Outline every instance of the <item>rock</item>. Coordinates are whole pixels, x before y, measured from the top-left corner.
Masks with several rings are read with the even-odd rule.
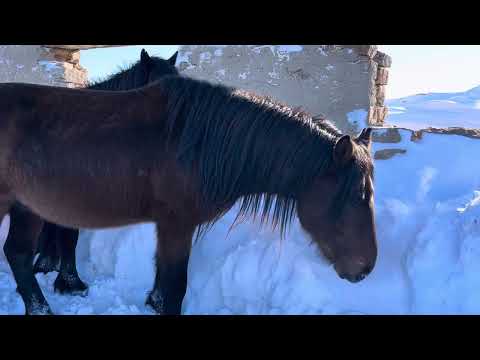
[[[385,119],[388,114],[388,108],[385,106],[370,106],[368,113],[367,121],[369,125],[382,125]]]
[[[386,86],[384,85],[379,85],[377,86],[376,87],[376,105],[380,107],[383,107],[385,101],[386,91]],[[385,115],[383,118],[384,119]]]
[[[374,61],[380,66],[388,68],[391,67],[392,61],[391,57],[388,55],[379,51],[378,50],[373,58]]]
[[[401,142],[402,139],[399,130],[396,128],[384,128],[382,129],[378,129],[381,131],[374,130],[372,133],[372,140],[373,142],[382,143],[397,143]]]
[[[377,124],[383,124],[388,114],[388,108],[385,106],[377,106],[376,109],[377,113],[376,116]]]
[[[438,128],[428,127],[430,128],[419,130],[422,132],[441,134],[456,135],[463,136],[471,138],[476,138],[476,139],[480,138],[480,129],[471,129],[459,127]]]
[[[375,160],[384,160],[389,159],[398,154],[402,154],[406,153],[406,150],[404,149],[382,149],[384,150],[379,150],[375,152],[374,157]]]
[[[370,58],[374,58],[374,57],[378,51],[377,50],[377,46],[375,45],[351,45],[348,47],[350,47],[357,51],[356,52],[360,55],[366,56]]]
[[[378,66],[377,71],[376,85],[387,85],[388,81],[388,77],[389,73],[388,68],[386,68],[382,66]]]
[[[56,61],[65,62],[78,63],[78,62],[80,58],[80,51],[76,50],[70,50],[58,48],[50,48],[50,53]]]

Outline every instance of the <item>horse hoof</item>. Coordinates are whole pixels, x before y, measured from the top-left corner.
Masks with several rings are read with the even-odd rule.
[[[34,273],[34,274],[41,273],[46,274],[50,272],[59,271],[59,261],[58,257],[54,258],[53,258],[49,256],[41,256],[43,257],[39,257],[35,264],[33,269]]]
[[[151,292],[148,296],[146,300],[145,305],[150,308],[158,315],[163,315],[165,312],[163,301],[161,297]]]
[[[39,305],[26,311],[25,315],[28,316],[32,316],[51,315],[55,315],[51,309],[50,308],[48,304],[42,304],[44,305]]]
[[[54,291],[63,295],[86,297],[88,294],[88,286],[77,276],[71,276],[67,279],[59,275],[54,283]]]
[[[152,291],[148,296],[145,303],[146,306],[154,310],[157,315],[181,315],[181,304],[175,303],[166,303],[163,297],[156,292]]]

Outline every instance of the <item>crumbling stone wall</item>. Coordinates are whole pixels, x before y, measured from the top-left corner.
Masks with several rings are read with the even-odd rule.
[[[293,106],[300,106],[314,115],[328,118],[337,124],[342,131],[349,133],[355,133],[368,124],[378,125],[383,123],[387,114],[387,109],[384,105],[385,94],[391,60],[387,55],[380,53],[374,45],[293,45],[209,46],[187,45],[181,47],[177,65],[185,73],[192,76],[243,88],[274,97]],[[114,45],[41,45],[35,46],[9,45],[0,47],[0,82],[24,82],[71,87],[84,87],[87,81],[87,71],[80,66],[80,49],[116,46]]]
[[[0,82],[21,82],[70,87],[81,87],[85,86],[87,79],[87,71],[79,65],[81,51],[73,49],[49,48],[37,45],[9,45],[5,46],[0,46]]]
[[[273,97],[294,107],[301,106],[313,115],[325,117],[331,120],[345,133],[355,133],[368,124],[377,125],[383,123],[387,113],[384,103],[386,87],[388,80],[388,68],[391,63],[390,57],[378,51],[375,45],[249,45],[230,45],[226,46],[212,45],[185,45],[180,48],[177,63],[179,70],[190,76],[242,88]]]
[[[419,130],[415,130],[398,127],[375,127],[372,136],[372,140],[377,143],[385,144],[385,148],[377,151],[373,154],[375,160],[386,160],[408,152],[405,146],[405,140],[418,143],[421,143],[425,136],[432,134],[452,135],[468,137],[468,138],[480,140],[480,129],[468,129],[459,127],[437,128],[431,127]]]
[[[375,89],[375,104],[369,108],[368,119],[368,123],[371,125],[383,125],[388,114],[388,108],[385,106],[386,90],[388,82],[389,69],[392,61],[390,56],[379,51],[378,50],[372,60],[376,63],[377,72],[376,70]]]

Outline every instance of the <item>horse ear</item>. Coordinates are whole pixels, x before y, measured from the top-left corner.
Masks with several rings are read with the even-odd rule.
[[[340,166],[344,165],[352,159],[353,155],[353,143],[349,135],[344,135],[337,141],[334,147],[333,156],[335,163]]]
[[[178,55],[178,51],[177,51],[167,60],[170,65],[175,66],[176,64],[177,57]]]
[[[143,64],[149,64],[150,60],[150,57],[148,53],[145,49],[142,49],[141,52],[140,59]]]
[[[368,127],[368,128],[363,129],[361,133],[358,137],[357,140],[361,143],[368,147],[370,145],[371,141],[372,128]]]

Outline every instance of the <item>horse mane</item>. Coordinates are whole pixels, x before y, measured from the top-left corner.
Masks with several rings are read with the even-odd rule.
[[[148,81],[146,72],[144,76],[140,81],[137,76],[139,71],[146,71],[153,70],[155,67],[161,69],[161,75],[174,75],[178,74],[177,69],[173,66],[167,65],[167,61],[159,57],[150,56],[148,65],[142,63],[141,59],[134,62],[129,65],[119,66],[117,72],[113,73],[102,78],[99,78],[91,82],[87,83],[86,87],[90,89],[101,90],[128,90],[143,87]]]
[[[116,90],[120,88],[122,89],[133,88],[138,87],[135,83],[135,71],[141,64],[139,60],[129,65],[119,66],[117,71],[108,75],[104,77],[99,78],[87,83],[86,86],[88,89],[105,90]]]
[[[315,124],[308,112],[295,110],[270,98],[224,86],[181,76],[167,76],[159,81],[167,100],[167,127],[169,143],[175,142],[178,160],[187,170],[196,171],[200,181],[203,200],[220,208],[225,206],[226,210],[213,220],[200,226],[199,234],[213,225],[238,198],[242,200],[237,220],[248,215],[261,216],[261,223],[270,222],[274,228],[279,225],[282,236],[296,213],[296,198],[318,175],[326,171],[331,164],[333,146],[339,135],[331,123]]]

